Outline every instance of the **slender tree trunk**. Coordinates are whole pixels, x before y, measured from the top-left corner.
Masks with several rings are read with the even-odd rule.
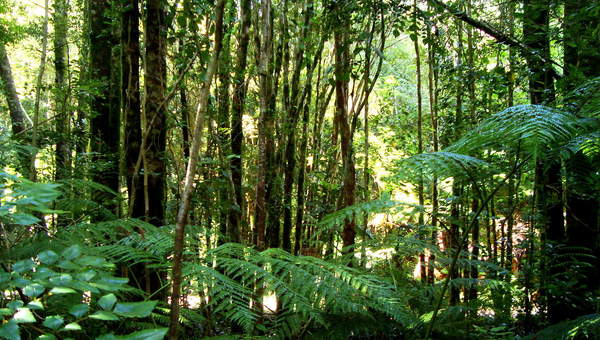
[[[302,32],[297,43],[294,53],[294,68],[291,80],[291,94],[288,105],[288,123],[284,132],[287,134],[287,140],[285,150],[284,182],[283,205],[283,225],[282,246],[284,250],[291,252],[292,208],[292,193],[294,178],[294,173],[296,166],[296,126],[301,114],[300,81],[300,75],[306,64],[304,57],[305,51],[308,45],[308,36],[311,29],[311,20],[313,8],[313,2],[308,0],[304,7],[304,15],[302,27]]]
[[[68,18],[68,5],[67,0],[56,0],[54,4],[54,11],[53,15],[54,25],[54,54],[55,76],[55,109],[56,111],[55,126],[57,138],[55,155],[56,165],[55,180],[65,179],[70,177],[70,168],[71,166],[69,141],[70,109],[68,105],[67,86],[65,78],[67,66],[67,40]]]
[[[217,76],[219,83],[217,90],[217,137],[221,152],[229,154],[229,146],[227,133],[230,129],[229,123],[230,107],[230,91],[231,79],[230,72],[231,64],[230,43],[231,33],[225,33],[222,50],[220,54]],[[229,195],[229,175],[226,174],[229,164],[219,164],[222,168],[220,172],[218,188],[219,202],[218,206],[219,214],[219,231],[221,234],[220,242],[224,241],[228,241],[228,213],[234,203],[234,199],[233,195]],[[225,32],[228,29],[224,28]]]
[[[355,196],[356,179],[354,159],[348,109],[350,60],[349,49],[350,42],[348,36],[350,29],[349,13],[348,12],[346,0],[336,3],[334,9],[338,26],[334,28],[334,46],[335,62],[334,66],[336,97],[335,123],[338,127],[340,134],[340,147],[342,155],[343,169],[343,178],[341,208],[347,207],[353,205],[355,201]],[[354,219],[348,218],[345,222],[342,234],[343,246],[346,248],[346,252],[354,252],[346,247],[354,246],[356,232]]]
[[[38,150],[38,139],[40,115],[40,103],[43,90],[43,86],[46,64],[48,44],[48,39],[49,5],[49,1],[46,0],[44,4],[44,17],[41,47],[40,65],[36,81],[33,118],[31,140],[31,145],[34,149],[30,158],[30,163],[28,177],[33,181],[37,181],[36,157]],[[21,162],[25,162],[24,158]]]
[[[225,0],[218,0],[215,6],[215,13],[214,48],[201,89],[198,106],[194,123],[194,129],[191,150],[191,155],[188,161],[183,193],[179,207],[175,232],[173,265],[171,278],[172,284],[170,323],[168,338],[171,340],[177,340],[178,336],[179,316],[181,291],[184,241],[185,228],[188,218],[194,186],[194,178],[196,173],[198,157],[197,156],[200,150],[201,136],[203,121],[207,111],[208,104],[212,79],[216,71],[221,50],[223,38],[223,16]]]
[[[477,264],[472,263],[470,267],[470,277],[472,280],[468,294],[469,296],[469,300],[473,301],[477,299],[478,295],[477,284],[477,280],[479,276],[479,272]],[[472,229],[472,246],[471,261],[475,262],[479,260],[479,246],[480,226],[477,222]],[[479,204],[481,204],[477,198],[474,198],[472,205],[472,213],[475,214],[479,209]]]
[[[261,5],[260,10],[262,15],[261,32],[261,45],[257,46],[259,49],[259,71],[260,113],[258,126],[259,138],[259,165],[256,192],[255,231],[257,235],[257,245],[258,249],[265,249],[266,245],[265,238],[268,204],[271,200],[270,196],[271,190],[269,186],[273,181],[272,175],[273,165],[273,157],[274,147],[273,143],[274,125],[274,113],[271,106],[272,96],[272,85],[273,81],[270,64],[272,59],[273,43],[272,39],[271,0],[261,0]],[[278,218],[276,215],[272,218]]]
[[[437,28],[429,25],[427,34],[429,42],[428,45],[428,77],[429,97],[432,134],[433,152],[439,152],[439,146],[437,114],[437,67],[435,51],[436,46],[431,42],[432,36],[431,30],[434,30],[435,35],[437,36]],[[431,225],[435,227],[438,223],[438,214],[439,210],[437,178],[434,177],[431,190],[432,214]],[[433,284],[435,280],[435,255],[431,254],[429,258],[428,269],[428,282]],[[437,231],[432,231],[432,243],[437,245]]]
[[[308,89],[307,100],[304,106],[302,125],[302,136],[300,150],[300,162],[298,172],[297,195],[297,205],[295,225],[295,234],[294,255],[298,255],[303,245],[304,223],[304,214],[306,193],[305,186],[306,158],[308,139],[308,125],[309,121],[312,84],[308,83]]]
[[[418,154],[423,153],[423,124],[422,93],[421,57],[419,40],[418,36],[417,15],[418,13],[417,0],[414,0],[413,5],[413,12],[414,39],[413,39],[415,54],[416,69],[417,115],[417,150]],[[427,278],[426,257],[424,252],[419,254],[421,281],[423,284],[427,283]],[[423,176],[420,176],[417,186],[417,191],[419,206],[424,207],[425,203]],[[423,227],[425,223],[424,212],[420,211],[418,217],[418,221],[419,227]]]
[[[125,120],[124,125],[124,154],[126,171],[126,180],[129,198],[130,216],[136,218],[144,216],[144,193],[143,186],[134,181],[137,160],[140,152],[142,133],[139,73],[140,48],[139,35],[139,0],[128,0],[124,5],[122,12],[121,35],[122,56],[121,61],[122,76],[121,80],[123,116]]]
[[[249,35],[251,4],[251,0],[241,0],[240,7],[240,22],[238,47],[236,68],[234,77],[231,122],[231,149],[233,156],[230,161],[231,173],[234,189],[235,202],[236,206],[231,209],[229,213],[229,230],[228,228],[229,239],[233,242],[241,242],[241,230],[240,225],[242,218],[243,201],[242,178],[242,155],[243,137],[242,121],[244,109],[246,93],[246,83],[245,79],[247,62]]]

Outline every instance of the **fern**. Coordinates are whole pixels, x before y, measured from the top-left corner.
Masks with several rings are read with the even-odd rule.
[[[508,145],[514,147],[518,146],[523,150],[535,154],[542,152],[547,147],[560,146],[578,134],[579,122],[575,116],[567,112],[552,108],[539,105],[521,105],[512,107],[493,115],[485,120],[446,150],[448,151],[471,154],[482,149],[488,149],[505,150]]]
[[[491,169],[491,165],[485,161],[463,154],[445,151],[437,152],[419,154],[402,160],[397,164],[399,169],[394,177],[398,180],[403,180],[415,183],[423,178],[432,181],[435,177],[439,180],[443,180],[450,177],[457,177],[468,178],[476,174],[481,174]]]

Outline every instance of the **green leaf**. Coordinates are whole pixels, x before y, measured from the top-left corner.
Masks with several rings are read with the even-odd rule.
[[[7,307],[14,311],[15,311],[19,308],[23,306],[25,304],[20,300],[16,300],[7,304]]]
[[[67,294],[78,293],[74,289],[66,287],[54,287],[50,292],[50,293],[55,294]]]
[[[90,318],[95,319],[106,321],[118,321],[119,319],[114,313],[106,311],[98,311],[89,316]]]
[[[64,286],[70,283],[73,279],[71,275],[69,274],[61,274],[61,275],[57,277],[53,277],[49,280],[52,285],[59,286]]]
[[[72,331],[78,331],[82,329],[80,325],[76,322],[74,322],[67,324],[63,329],[63,330]]]
[[[80,257],[82,252],[80,246],[78,245],[74,245],[64,250],[61,254],[64,259],[69,260],[73,260]]]
[[[59,262],[58,267],[63,269],[70,270],[78,270],[82,267],[76,264],[71,261],[65,260],[63,260]]]
[[[13,315],[14,311],[8,308],[0,308],[0,316],[6,316]]]
[[[107,310],[111,310],[115,304],[117,300],[116,296],[113,293],[105,295],[98,300],[98,304],[102,309]]]
[[[55,340],[57,339],[54,335],[50,334],[45,334],[36,338],[36,340]]]
[[[40,221],[38,218],[30,214],[20,213],[13,213],[15,214],[11,214],[13,224],[24,225],[29,225],[34,224]]]
[[[64,322],[64,320],[62,316],[56,315],[52,315],[54,316],[50,316],[46,317],[43,323],[44,326],[54,330],[58,329]]]
[[[85,304],[80,304],[72,306],[69,310],[69,313],[74,316],[78,318],[81,317],[87,313],[89,309],[89,305]]]
[[[19,308],[17,312],[13,317],[13,320],[17,323],[35,323],[36,321],[34,316],[31,312],[29,308]]]
[[[121,285],[129,283],[127,278],[113,277],[104,277],[100,280],[103,284],[104,283],[111,285]]]
[[[21,338],[19,332],[19,327],[17,323],[13,320],[11,320],[7,323],[6,323],[0,327],[0,338],[4,338],[10,340],[21,340]]]
[[[95,256],[84,256],[75,260],[75,262],[83,266],[97,267],[99,268],[105,266],[107,262],[104,258],[99,257]]]
[[[97,274],[97,272],[91,269],[84,272],[80,273],[77,274],[77,278],[80,280],[85,281],[89,281],[94,278]]]
[[[38,300],[34,300],[34,301],[29,302],[26,307],[32,310],[43,310],[44,308],[43,304],[42,302]]]
[[[119,315],[127,317],[147,317],[152,311],[156,305],[158,301],[145,301],[143,302],[117,303],[114,309],[114,312]]]
[[[119,340],[162,340],[166,334],[168,330],[167,328],[160,328],[158,329],[152,329],[144,330],[132,333],[128,335],[118,337]]]
[[[25,260],[19,261],[14,264],[12,270],[18,273],[20,273],[30,271],[34,268],[35,264],[31,259],[29,259]]]
[[[56,275],[57,273],[50,269],[46,267],[38,267],[34,273],[32,274],[33,278],[37,280],[43,280],[53,275]]]
[[[35,283],[30,285],[29,285],[24,288],[23,291],[24,294],[29,297],[34,298],[40,295],[44,292],[45,288],[45,287],[39,284]]]
[[[116,340],[120,339],[118,338],[112,333],[108,334],[105,334],[101,336],[96,338],[96,340]]]
[[[38,254],[38,258],[41,263],[49,265],[53,264],[58,260],[59,256],[54,251],[48,250]]]

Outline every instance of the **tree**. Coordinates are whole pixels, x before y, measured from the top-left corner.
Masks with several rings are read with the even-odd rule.
[[[166,71],[167,36],[166,17],[166,0],[149,0],[146,5],[145,34],[146,53],[145,58],[146,62],[144,78],[145,82],[145,127],[146,139],[145,148],[141,151],[143,156],[144,190],[144,215],[148,222],[158,226],[163,225],[165,210],[164,204],[166,169],[165,157],[166,143]]]
[[[89,66],[91,79],[96,88],[91,98],[90,106],[91,112],[90,116],[91,150],[94,154],[94,164],[91,170],[93,181],[104,185],[115,193],[119,191],[119,151],[120,111],[114,110],[115,104],[110,102],[118,99],[111,96],[111,88],[118,85],[110,83],[115,70],[112,64],[106,61],[112,60],[112,51],[114,42],[109,17],[110,3],[100,0],[90,0],[89,5],[90,35]],[[96,191],[91,195],[100,205],[113,198],[100,191]],[[106,205],[111,214],[117,215],[118,205],[114,202]],[[99,215],[95,218],[100,221],[111,217],[106,215]]]

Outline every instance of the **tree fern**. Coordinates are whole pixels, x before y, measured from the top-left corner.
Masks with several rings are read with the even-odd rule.
[[[451,146],[446,150],[460,153],[471,154],[482,149],[490,148],[500,150],[505,150],[507,146],[514,148],[518,145],[524,151],[539,153],[543,147],[559,146],[573,138],[578,132],[579,123],[576,117],[568,112],[540,105],[519,105],[504,110],[489,117]]]

